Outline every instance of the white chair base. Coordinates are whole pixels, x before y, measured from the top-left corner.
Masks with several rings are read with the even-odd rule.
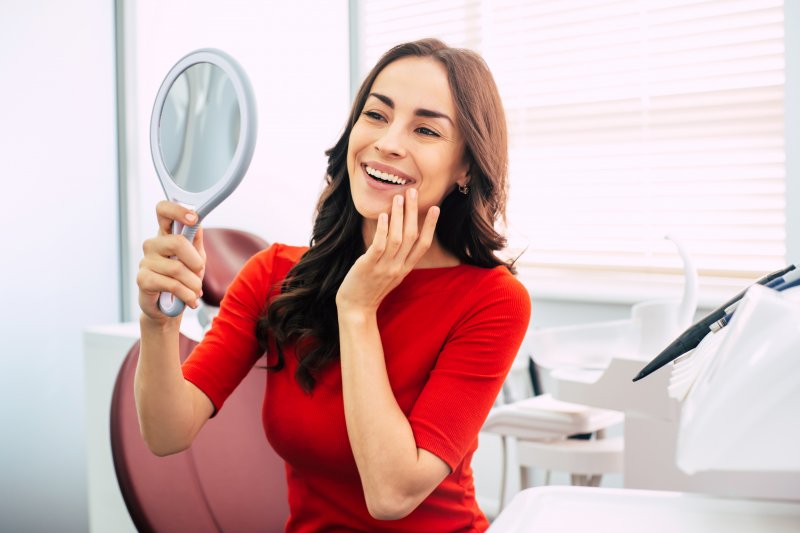
[[[565,439],[557,441],[539,441],[517,440],[517,457],[520,468],[520,477],[522,488],[526,488],[529,484],[527,473],[528,466],[546,468],[545,484],[549,484],[549,475],[551,471],[571,472],[571,485],[588,486],[599,486],[603,474],[612,474],[621,473],[623,468],[624,440],[622,436],[606,439],[601,436],[593,440],[574,439]]]
[[[554,471],[570,472],[572,483],[576,485],[598,486],[603,474],[622,473],[624,445],[622,437],[604,439],[607,429],[623,421],[624,415],[619,412],[554,400],[550,395],[544,394],[494,408],[485,423],[482,431],[502,436],[503,456],[499,504],[501,511],[505,503],[508,445],[515,441],[517,449],[517,466],[520,470],[520,481],[523,489],[528,487],[527,467],[533,467],[545,470],[545,484],[549,483],[549,472]],[[593,439],[568,439],[569,435],[592,433]]]

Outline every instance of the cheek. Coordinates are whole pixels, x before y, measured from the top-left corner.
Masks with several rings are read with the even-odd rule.
[[[429,180],[431,191],[444,196],[451,189],[452,189],[459,178],[459,165],[456,163],[452,154],[448,153],[443,154],[439,153],[434,156],[427,159],[427,165]]]
[[[420,212],[425,212],[434,205],[441,206],[444,199],[449,193],[450,189],[447,184],[443,181],[435,184],[430,184],[421,191],[419,191],[418,202]]]
[[[359,120],[353,127],[350,133],[348,141],[348,156],[354,155],[363,148],[366,142],[364,128]]]
[[[430,164],[427,168],[428,172],[428,178],[425,183],[420,192],[419,200],[420,210],[426,210],[430,207],[436,205],[441,205],[444,199],[453,191],[460,176],[461,169],[460,165],[454,162],[455,157],[450,153],[443,154],[439,153],[428,160]],[[443,160],[447,162],[442,164]]]
[[[346,156],[346,162],[348,170],[352,172],[352,165],[355,157],[355,153],[352,133],[348,140],[348,144]]]
[[[356,153],[358,152],[360,142],[359,125],[357,122],[353,127],[348,138],[347,158],[348,166],[354,161]]]

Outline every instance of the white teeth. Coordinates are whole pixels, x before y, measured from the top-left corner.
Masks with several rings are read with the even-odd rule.
[[[404,179],[389,173],[383,172],[368,166],[366,166],[366,172],[370,175],[383,181],[387,181],[393,183],[403,185],[408,181]]]

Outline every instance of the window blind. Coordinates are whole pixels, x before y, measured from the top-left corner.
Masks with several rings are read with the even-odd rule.
[[[392,44],[425,36],[438,37],[451,45],[479,50],[493,71],[505,106],[510,132],[510,200],[508,212],[513,246],[527,248],[520,265],[567,271],[676,273],[681,259],[661,237],[670,233],[687,247],[702,276],[752,278],[785,265],[785,187],[783,113],[784,53],[782,0],[674,0],[566,1],[468,0],[439,2],[362,0],[359,6],[359,62],[362,76]]]

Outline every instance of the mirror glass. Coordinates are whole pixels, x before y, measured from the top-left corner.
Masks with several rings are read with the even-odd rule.
[[[235,88],[223,69],[211,63],[195,63],[182,72],[170,87],[165,99],[159,123],[159,147],[164,166],[175,184],[183,190],[198,193],[210,188],[224,176],[234,157],[239,141],[241,113]]]

